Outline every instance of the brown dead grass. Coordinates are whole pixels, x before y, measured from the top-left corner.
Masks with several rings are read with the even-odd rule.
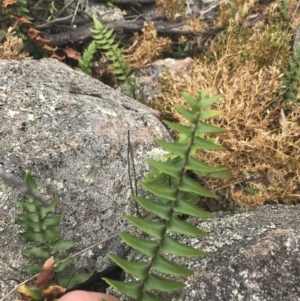
[[[214,108],[224,112],[212,122],[227,129],[227,133],[217,136],[219,143],[227,147],[228,151],[224,152],[208,152],[196,154],[200,159],[213,165],[227,165],[231,170],[231,176],[224,180],[205,180],[205,185],[225,198],[233,200],[245,207],[258,206],[270,201],[276,202],[281,201],[288,204],[300,199],[300,104],[282,104],[278,91],[282,84],[280,79],[282,67],[286,65],[289,54],[289,41],[290,37],[279,30],[281,25],[266,19],[266,21],[250,29],[245,26],[238,31],[234,29],[211,44],[205,57],[195,60],[191,72],[182,78],[174,78],[166,71],[160,76],[160,85],[161,95],[152,103],[155,108],[172,115],[172,119],[185,123],[172,107],[173,103],[185,105],[181,93],[186,92],[191,95],[195,95],[199,90],[207,90],[209,95],[221,94],[221,98]],[[246,187],[257,189],[257,194],[248,194],[242,190]],[[277,17],[273,6],[271,17]]]
[[[29,54],[25,52],[21,53],[21,49],[23,48],[23,42],[22,38],[13,35],[15,33],[10,30],[9,29],[7,34],[5,42],[2,44],[0,44],[0,59],[19,60],[30,59]]]
[[[132,46],[128,48],[123,50],[123,53],[125,57],[127,64],[130,69],[138,69],[160,57],[164,53],[170,52],[172,44],[171,39],[167,38],[159,37],[153,23],[148,23],[142,30],[142,34],[135,33],[135,41]]]

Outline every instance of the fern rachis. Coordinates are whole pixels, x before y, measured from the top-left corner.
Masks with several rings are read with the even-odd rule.
[[[193,272],[168,260],[163,254],[167,253],[178,256],[192,257],[196,256],[200,257],[204,256],[205,252],[183,244],[172,237],[170,233],[176,233],[202,237],[208,234],[189,223],[178,218],[178,214],[186,214],[201,218],[210,218],[211,215],[189,202],[190,195],[200,195],[217,199],[217,196],[203,188],[195,181],[189,178],[186,174],[189,169],[197,173],[212,173],[216,171],[214,167],[210,167],[199,161],[193,156],[196,149],[222,150],[224,148],[203,138],[203,133],[210,133],[223,132],[223,129],[204,123],[200,119],[210,114],[216,115],[220,112],[206,110],[205,107],[215,102],[219,97],[206,98],[204,92],[197,94],[196,100],[188,95],[183,95],[186,101],[193,110],[187,110],[178,106],[176,108],[183,116],[191,122],[192,126],[182,126],[166,122],[169,127],[180,132],[182,142],[168,142],[161,140],[156,140],[159,145],[170,152],[170,156],[166,162],[160,162],[152,160],[146,161],[155,168],[154,176],[148,177],[140,183],[143,188],[156,196],[159,200],[153,200],[141,197],[134,197],[138,204],[146,210],[158,217],[157,221],[150,221],[137,217],[125,216],[126,220],[154,239],[147,240],[122,231],[119,235],[124,242],[149,258],[148,262],[137,262],[127,261],[111,254],[108,256],[128,273],[133,275],[137,280],[130,282],[123,282],[104,279],[111,285],[124,294],[138,301],[157,301],[162,300],[154,295],[151,291],[171,291],[181,289],[185,286],[181,281],[165,278],[160,274],[168,274],[182,276],[189,276]],[[220,167],[222,171],[228,171],[227,167]]]

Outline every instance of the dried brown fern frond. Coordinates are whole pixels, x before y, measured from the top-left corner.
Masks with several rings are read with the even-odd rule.
[[[148,23],[142,30],[142,34],[135,33],[135,41],[132,46],[124,50],[123,53],[129,68],[132,69],[138,69],[160,57],[164,52],[168,52],[171,50],[172,42],[169,38],[158,37],[156,30],[153,23]]]

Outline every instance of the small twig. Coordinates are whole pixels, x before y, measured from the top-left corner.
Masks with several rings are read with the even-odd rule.
[[[217,7],[223,2],[225,1],[217,1],[217,3],[213,3],[209,6],[205,8],[206,9],[200,11],[200,20],[203,19],[204,15],[211,11],[213,9]]]
[[[16,290],[16,289],[24,284],[25,284],[29,281],[32,280],[38,276],[40,274],[37,274],[24,281],[16,286],[5,295],[4,296],[4,297],[0,299],[0,301],[4,301],[6,297],[7,297]]]
[[[130,148],[130,156],[132,164],[133,172],[134,181],[135,191],[135,196],[137,196],[138,195],[137,180],[135,165],[134,160],[133,151],[131,145],[131,144],[129,144]],[[130,141],[128,142],[130,143]]]
[[[5,16],[1,18],[0,19],[0,23],[4,22],[11,19],[11,17],[9,16]]]
[[[134,200],[134,196],[137,196],[137,182],[135,168],[133,154],[130,142],[130,131],[128,130],[127,140],[128,140],[127,152],[128,170],[128,174],[130,183],[130,187],[133,200],[135,202],[136,212],[139,217],[141,216],[137,202]],[[133,174],[135,182],[135,191],[134,193],[133,185],[131,177],[131,171],[130,164],[132,161],[133,169]]]
[[[50,205],[48,201],[41,195],[36,192],[28,186],[26,184],[10,174],[6,173],[3,168],[0,168],[0,179],[9,185],[14,187],[19,190],[22,194],[31,196],[32,197],[39,202],[44,206],[46,206],[46,207]]]
[[[40,6],[41,6],[44,1],[45,0],[40,0],[36,2],[33,6],[34,9],[36,9]]]
[[[117,236],[117,233],[115,233],[107,238],[88,247],[74,254],[59,262],[54,265],[54,267],[55,267],[60,264],[63,263],[68,260],[89,250],[90,249],[100,244],[102,244],[113,238]],[[10,294],[17,290],[17,288],[30,281],[37,277],[40,274],[38,273],[26,280],[16,286],[0,299],[0,301],[4,301]]]
[[[57,18],[48,22],[44,24],[39,25],[35,25],[35,26],[37,29],[41,29],[46,28],[53,24],[61,22],[66,21],[73,18],[73,16],[71,15],[68,16],[60,18]]]
[[[72,273],[69,279],[68,280],[67,285],[66,283],[65,288],[68,288],[69,284],[73,277],[76,271],[75,270],[75,262],[73,258],[71,258],[73,262],[74,265],[72,269]]]
[[[80,1],[78,1],[75,11],[73,15],[72,21],[71,22],[71,26],[73,26],[73,23],[77,14],[80,3]]]
[[[141,18],[142,19],[145,21],[146,21],[145,14],[141,14],[136,8],[132,7],[131,6],[131,10],[137,13],[137,16],[132,16],[133,20],[137,20]]]
[[[14,278],[10,278],[4,279],[1,277],[0,278],[3,282],[14,281],[18,283],[21,281],[19,280]]]
[[[63,12],[75,2],[75,0],[72,0],[70,1],[60,10],[55,14],[56,19],[57,18],[62,15]]]

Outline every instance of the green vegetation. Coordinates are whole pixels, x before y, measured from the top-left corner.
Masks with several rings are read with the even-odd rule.
[[[97,50],[100,50],[110,63],[114,74],[118,80],[126,82],[122,86],[124,90],[124,93],[132,96],[137,99],[135,92],[136,88],[135,81],[135,77],[129,77],[131,71],[128,67],[124,57],[118,43],[115,42],[115,36],[113,33],[113,29],[109,29],[108,26],[102,25],[100,21],[93,15],[94,28],[90,30],[93,34],[93,40],[86,49],[83,54],[82,59],[79,59],[79,66],[82,71],[88,74],[91,74],[91,69],[93,61],[93,57]]]
[[[164,121],[166,125],[180,134],[177,142],[172,142],[156,139],[157,143],[169,152],[165,163],[148,159],[147,163],[155,168],[140,184],[147,191],[154,195],[154,199],[150,199],[136,196],[135,200],[143,209],[153,214],[153,219],[149,220],[133,216],[125,216],[125,219],[152,238],[148,240],[125,232],[119,233],[120,238],[133,248],[148,257],[148,262],[130,262],[111,254],[107,255],[128,273],[134,275],[139,280],[127,283],[106,279],[108,283],[116,288],[122,293],[139,301],[151,300],[156,301],[160,300],[151,291],[173,292],[186,286],[180,281],[166,278],[158,274],[168,274],[185,277],[191,275],[192,271],[170,261],[164,253],[187,257],[204,256],[205,252],[179,242],[171,233],[175,233],[197,237],[203,237],[209,235],[194,225],[181,219],[180,215],[185,214],[201,218],[211,218],[211,215],[195,205],[199,196],[218,199],[218,196],[206,190],[186,174],[192,172],[202,177],[224,177],[230,172],[226,166],[214,167],[210,166],[198,160],[194,156],[197,150],[203,151],[208,150],[225,150],[225,148],[213,142],[211,138],[206,138],[207,134],[224,133],[224,129],[205,123],[203,120],[219,115],[221,111],[211,110],[207,108],[216,102],[220,96],[207,97],[204,90],[194,98],[184,93],[184,97],[190,109],[175,104],[176,110],[190,122],[189,126]],[[37,279],[44,279],[41,275],[46,271],[50,274],[42,284],[37,280],[35,286],[22,285],[17,289],[21,294],[39,301],[50,291],[53,295],[53,286],[50,282],[52,277],[52,272],[59,272],[73,266],[79,258],[75,257],[59,264],[63,260],[67,259],[67,255],[60,257],[57,252],[68,251],[73,247],[74,242],[59,239],[60,232],[49,229],[60,224],[61,216],[50,216],[55,210],[58,204],[57,200],[52,201],[49,207],[43,207],[31,197],[27,195],[27,202],[16,201],[17,206],[21,207],[25,212],[16,216],[17,222],[25,228],[26,232],[19,234],[22,240],[31,243],[37,243],[39,246],[27,248],[21,253],[25,256],[36,259],[48,259],[44,265],[34,264],[24,267],[29,274],[40,273]],[[87,274],[76,274],[72,277],[66,276],[57,278],[61,293],[67,285],[71,287],[86,280],[91,275]],[[29,172],[26,170],[25,182],[31,189],[36,189],[36,185]],[[56,256],[55,261],[58,265],[54,266],[54,260],[52,256]]]
[[[61,221],[62,217],[52,215],[57,207],[59,201],[54,199],[48,207],[44,207],[42,206],[30,196],[27,196],[27,201],[21,201],[19,200],[15,202],[17,206],[23,208],[23,213],[16,215],[16,222],[22,226],[26,231],[19,233],[19,237],[26,242],[35,245],[21,251],[23,256],[37,260],[45,260],[55,255],[55,263],[57,264],[53,271],[57,273],[64,271],[75,266],[80,257],[79,255],[60,264],[58,263],[67,258],[67,255],[59,255],[63,252],[70,252],[71,248],[75,245],[76,242],[60,239],[60,232],[50,229],[59,225]],[[78,273],[72,276],[66,275],[57,275],[58,284],[64,287],[70,288],[87,280],[92,275],[85,273],[80,274]],[[22,268],[30,275],[40,273],[43,269],[43,264],[31,264]],[[25,182],[31,189],[36,189],[36,185],[29,171],[26,171]],[[38,288],[34,287],[32,288],[35,290]],[[33,299],[37,301],[41,299]]]
[[[285,20],[289,19],[288,18],[288,10],[289,2],[291,1],[287,0],[280,0],[279,3],[280,10]]]
[[[289,57],[289,61],[290,71],[284,70],[285,77],[282,78],[282,82],[285,88],[281,89],[281,90],[283,94],[285,103],[286,102],[292,102],[299,101],[299,96],[298,96],[300,85],[300,47],[299,45],[295,45],[295,54]]]
[[[295,202],[295,188],[299,184],[298,118],[300,109],[297,105],[300,75],[300,46],[295,46],[296,50],[291,56],[291,35],[298,20],[290,18],[296,1],[280,0],[274,6],[253,1],[235,0],[222,2],[212,30],[222,28],[223,33],[212,41],[202,44],[201,35],[206,27],[195,19],[193,26],[195,36],[190,34],[186,43],[176,49],[174,57],[184,58],[188,52],[195,59],[190,71],[178,79],[165,72],[160,74],[160,94],[157,102],[161,113],[172,115],[170,120],[188,119],[190,125],[176,124],[165,121],[166,125],[180,134],[176,143],[157,140],[158,144],[170,152],[165,162],[146,161],[155,168],[140,184],[146,191],[154,195],[153,199],[135,196],[136,203],[153,216],[151,220],[140,217],[126,216],[127,220],[145,235],[148,239],[137,237],[129,233],[120,233],[121,239],[144,256],[145,261],[131,263],[110,253],[109,257],[127,272],[136,278],[134,282],[125,283],[106,279],[106,281],[125,295],[140,301],[161,300],[155,296],[155,291],[169,292],[175,289],[180,289],[185,285],[179,280],[165,276],[170,274],[180,277],[189,276],[193,272],[170,261],[167,254],[178,256],[204,256],[205,253],[177,241],[178,234],[203,237],[205,233],[190,223],[179,219],[183,213],[201,218],[210,218],[209,214],[199,209],[196,205],[198,196],[213,198],[218,197],[206,190],[186,175],[194,172],[200,177],[209,177],[218,179],[210,182],[213,190],[223,187],[228,198],[246,207],[262,205],[269,201]],[[164,43],[155,39],[151,40],[157,33],[154,24],[148,24],[135,42],[130,57],[138,60],[128,65],[113,31],[94,17],[93,39],[79,60],[79,69],[91,75],[91,68],[98,50],[106,57],[117,80],[122,81],[129,94],[136,98],[135,78],[129,76],[132,69],[139,69],[152,60],[143,58],[152,49],[157,50],[157,58],[162,53],[156,49]],[[69,251],[73,243],[60,240],[58,232],[50,229],[58,224],[59,217],[50,217],[58,203],[54,200],[49,208],[40,207],[33,199],[28,198],[28,202],[16,202],[25,211],[15,219],[27,230],[19,236],[27,242],[39,244],[23,251],[24,256],[37,259],[45,259],[62,251]],[[212,152],[203,154],[205,150],[225,150],[222,146],[215,144],[213,138],[206,135],[223,132],[222,128],[207,124],[203,120],[216,116],[221,112],[205,108],[212,104],[224,112],[222,119],[214,119],[215,124],[226,125],[229,133],[222,136],[222,145],[226,145],[231,151],[221,155]],[[216,103],[218,97],[207,97],[204,92],[198,93],[194,99],[185,93],[184,97],[191,109],[175,104],[176,111],[170,108],[168,104],[182,103],[181,91],[187,91],[191,94],[204,89],[209,89],[210,94],[222,93],[222,102]],[[13,16],[20,15],[30,20],[25,0],[18,0],[8,10]],[[219,180],[228,175],[228,167],[214,167],[197,160],[205,157],[206,162],[217,164],[228,164],[233,172],[230,180],[223,186]],[[156,1],[162,11],[172,9],[169,19],[175,18],[174,1]],[[31,265],[24,268],[29,273],[41,272],[42,265]],[[32,39],[37,36],[42,46],[47,44],[32,27]],[[29,173],[26,173],[26,184],[35,187]],[[30,26],[24,19],[20,22],[23,32]],[[285,122],[278,122],[278,112],[283,112]],[[55,18],[52,10],[49,20]],[[76,262],[70,260],[68,267]],[[56,261],[66,258],[59,256]],[[64,269],[63,265],[55,271]],[[0,39],[5,39],[2,32]],[[276,102],[272,99],[285,100]],[[285,76],[281,77],[283,69]]]
[[[229,171],[226,166],[212,167],[196,159],[194,155],[197,150],[205,151],[210,150],[218,151],[226,149],[206,138],[205,135],[226,132],[223,129],[201,121],[221,114],[219,111],[206,109],[218,100],[219,96],[207,97],[205,91],[197,94],[195,99],[185,93],[184,97],[190,109],[175,105],[176,110],[190,122],[190,126],[175,124],[165,120],[165,124],[172,129],[180,133],[178,142],[168,142],[156,139],[157,143],[169,152],[168,159],[164,162],[147,159],[147,163],[154,167],[154,171],[147,176],[145,180],[139,183],[144,189],[154,195],[155,199],[150,199],[136,196],[135,200],[142,208],[155,216],[151,221],[139,217],[125,216],[126,220],[150,237],[150,239],[143,239],[126,232],[118,233],[122,240],[128,245],[147,257],[148,261],[138,262],[127,261],[112,254],[108,256],[127,272],[139,280],[125,283],[108,279],[104,279],[123,294],[139,301],[156,301],[161,300],[152,293],[152,291],[170,292],[181,289],[185,286],[181,281],[165,278],[164,274],[185,277],[191,275],[192,271],[170,261],[164,253],[177,256],[194,257],[204,257],[205,252],[179,242],[171,233],[175,233],[197,237],[203,237],[209,235],[194,225],[181,219],[180,215],[185,214],[200,218],[208,218],[212,216],[192,203],[199,196],[218,199],[218,196],[206,190],[186,174],[190,171],[203,177],[224,177]]]

